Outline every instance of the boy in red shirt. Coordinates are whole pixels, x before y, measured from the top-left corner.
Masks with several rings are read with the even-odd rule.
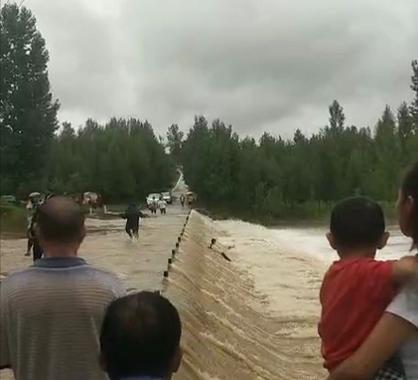
[[[333,263],[325,275],[320,293],[320,300],[322,307],[321,319],[319,325],[319,332],[322,342],[321,351],[325,361],[324,366],[330,371],[354,353],[365,340],[379,320],[401,286],[410,279],[415,276],[418,270],[418,260],[414,257],[406,257],[396,261],[379,261],[375,260],[376,251],[386,245],[389,235],[385,230],[385,222],[382,208],[375,202],[367,198],[361,197],[354,197],[342,201],[336,205],[331,214],[330,231],[326,236],[332,248],[338,252],[340,260]],[[375,379],[404,379],[402,363],[396,358],[389,363],[376,375]]]

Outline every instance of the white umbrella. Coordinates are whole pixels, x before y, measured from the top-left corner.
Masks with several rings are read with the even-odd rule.
[[[42,195],[38,192],[33,192],[29,194],[30,199],[31,198],[34,197],[38,197]]]

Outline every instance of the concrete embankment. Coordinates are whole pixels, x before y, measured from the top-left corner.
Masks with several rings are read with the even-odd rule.
[[[256,291],[251,273],[246,272],[234,261],[239,260],[239,255],[234,254],[230,247],[219,244],[228,232],[220,229],[208,218],[192,210],[174,258],[169,266],[168,276],[164,281],[163,292],[178,308],[181,314],[184,329],[183,344],[185,355],[182,367],[175,379],[322,379],[324,376],[319,355],[319,342],[315,331],[317,319],[309,313],[305,316],[301,313],[297,316],[283,314],[279,316],[269,313],[266,295]],[[209,249],[212,238],[216,238],[217,242]],[[288,298],[288,291],[283,288],[283,296]]]

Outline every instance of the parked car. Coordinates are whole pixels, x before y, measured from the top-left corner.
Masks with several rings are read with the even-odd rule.
[[[152,193],[147,196],[146,200],[148,208],[152,203],[154,200],[156,201],[160,200],[161,194],[159,193]]]
[[[168,203],[166,204],[172,204],[173,200],[172,196],[170,192],[162,192],[161,195],[162,199]]]

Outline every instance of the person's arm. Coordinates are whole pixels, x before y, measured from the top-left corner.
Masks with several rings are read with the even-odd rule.
[[[143,211],[138,210],[139,216],[142,218],[144,218],[148,216],[142,212]]]
[[[407,341],[416,330],[416,326],[404,319],[386,311],[381,319],[367,339],[359,349],[350,358],[345,361],[330,374],[327,380],[367,380],[373,377],[378,370],[382,368],[385,362],[394,355],[397,350],[403,343]]]
[[[403,285],[415,277],[418,273],[418,258],[415,256],[406,256],[398,260],[393,263],[393,269],[392,276],[393,274],[393,279],[397,285]]]

